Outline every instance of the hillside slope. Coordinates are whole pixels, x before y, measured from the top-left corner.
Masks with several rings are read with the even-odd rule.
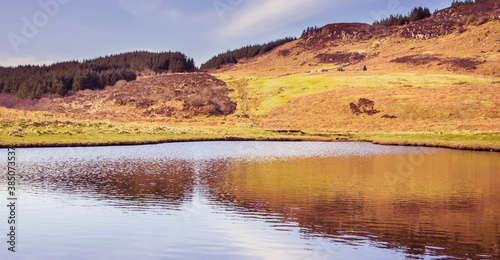
[[[461,131],[500,131],[500,2],[496,1],[448,8],[434,13],[431,17],[407,25],[388,27],[356,23],[331,24],[308,32],[299,39],[281,46],[260,57],[244,60],[235,65],[219,70],[217,76],[228,83],[234,89],[238,105],[237,115],[251,118],[255,124],[270,128],[332,130],[361,131],[417,131],[438,132]],[[367,110],[375,113],[366,113],[356,107],[368,102]]]
[[[499,64],[500,52],[500,1],[452,7],[435,12],[431,17],[407,25],[387,27],[382,26],[354,23],[331,24],[307,33],[297,40],[279,47],[260,57],[243,61],[222,71],[231,74],[243,74],[265,76],[274,76],[292,73],[302,73],[325,68],[334,70],[340,67],[358,69],[365,63],[370,72],[391,72],[416,71],[430,73],[442,72],[459,73],[471,73],[483,75],[500,76]]]
[[[197,73],[177,74],[148,77],[129,82],[122,81],[112,87],[97,91],[86,90],[78,92],[71,96],[53,100],[49,111],[57,113],[63,113],[68,116],[82,118],[136,120],[143,118],[172,118],[176,119],[189,118],[199,115],[209,116],[214,115],[226,115],[234,112],[236,105],[227,95],[232,91],[226,87],[226,83],[207,74]]]

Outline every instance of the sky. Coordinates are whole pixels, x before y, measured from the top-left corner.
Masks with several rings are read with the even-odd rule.
[[[163,0],[1,0],[0,5],[0,66],[13,66],[31,64],[49,64],[62,61],[91,59],[96,57],[140,50],[159,52],[168,51],[179,51],[194,59],[198,67],[216,54],[251,44],[259,44],[290,36],[299,37],[304,29],[310,26],[323,26],[330,23],[349,22],[370,23],[397,13],[407,14],[413,7],[420,6],[427,7],[432,11],[450,7],[452,0],[350,0]]]

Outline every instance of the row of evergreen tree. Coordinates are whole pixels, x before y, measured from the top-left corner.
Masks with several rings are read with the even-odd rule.
[[[305,30],[303,32],[301,36],[302,37],[303,37],[309,33],[309,32],[317,30],[319,28],[316,26],[312,27],[309,27]]]
[[[224,64],[236,64],[238,61],[238,59],[245,58],[252,58],[266,53],[279,46],[297,39],[294,37],[288,37],[282,39],[276,40],[265,44],[255,45],[250,45],[234,50],[229,50],[225,53],[222,53],[213,57],[205,63],[201,65],[200,69],[218,69]]]
[[[426,8],[420,7],[416,7],[407,15],[391,15],[390,17],[377,21],[374,22],[373,25],[394,26],[407,24],[430,17],[432,15],[429,9],[430,8],[424,7]]]
[[[456,6],[472,4],[484,2],[488,2],[497,1],[499,0],[453,0],[452,5],[452,6]]]
[[[87,89],[101,89],[107,86],[114,85],[117,81],[122,80],[130,81],[136,79],[136,73],[149,69],[158,73],[167,71],[174,72],[183,72],[195,70],[194,60],[179,52],[167,52],[157,53],[139,51],[129,53],[107,56],[81,62],[75,61],[58,63],[51,65],[35,66],[31,65],[15,67],[0,67],[0,93],[15,95],[20,98],[39,98],[43,95],[48,93],[66,95],[70,90],[75,91]]]

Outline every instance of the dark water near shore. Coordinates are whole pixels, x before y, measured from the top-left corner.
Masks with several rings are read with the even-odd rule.
[[[16,253],[8,252],[7,235],[1,239],[0,259],[468,259],[498,259],[500,254],[500,153],[476,152],[429,148],[380,146],[364,143],[207,142],[203,143],[176,143],[144,146],[16,149],[19,197]],[[0,210],[0,234],[7,234],[7,207]],[[7,204],[7,186],[5,172],[0,184],[3,203]],[[6,168],[7,150],[3,148],[4,160],[0,160],[0,167]]]

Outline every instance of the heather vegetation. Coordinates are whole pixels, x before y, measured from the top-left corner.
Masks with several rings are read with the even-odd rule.
[[[426,7],[425,8],[421,7],[416,7],[407,15],[391,15],[390,17],[377,21],[374,22],[373,25],[394,26],[400,25],[409,24],[416,21],[424,19],[431,16],[431,14],[430,10]]]
[[[499,0],[462,0],[453,0],[452,5],[452,6],[456,6],[472,4],[486,2],[490,2],[497,1]]]
[[[228,50],[226,53],[222,53],[216,56],[215,56],[205,63],[201,65],[201,69],[220,69],[222,65],[227,64],[234,64],[238,62],[238,59],[247,58],[252,58],[266,53],[279,46],[297,39],[291,36],[286,38],[277,40],[270,42],[266,44],[256,45],[249,45],[232,51]]]
[[[136,79],[136,74],[145,70],[151,70],[157,73],[169,71],[172,72],[180,72],[191,71],[195,69],[194,61],[183,54],[178,52],[165,52],[161,53],[141,52],[133,52],[116,55],[107,56],[81,62],[77,61],[64,62],[51,65],[35,66],[31,65],[5,68],[0,66],[0,92],[6,94],[14,95],[20,98],[40,98],[46,93],[65,95],[70,91],[75,91],[87,89],[101,89],[107,86],[113,85],[120,80],[132,81]]]
[[[130,82],[120,82],[114,86],[98,91],[81,91],[71,96],[54,100],[51,104],[50,111],[68,113],[80,117],[119,118],[130,119],[135,117],[139,118],[190,118],[196,116],[215,116],[232,114],[236,108],[236,104],[228,96],[233,91],[226,87],[226,83],[210,75],[202,73],[190,73],[188,74],[181,74],[165,75],[143,78]]]
[[[9,94],[4,94],[0,93],[0,107],[11,108],[20,110],[41,111],[47,111],[51,104],[53,99],[62,97],[58,94],[44,94],[40,99],[29,98],[21,99]]]

